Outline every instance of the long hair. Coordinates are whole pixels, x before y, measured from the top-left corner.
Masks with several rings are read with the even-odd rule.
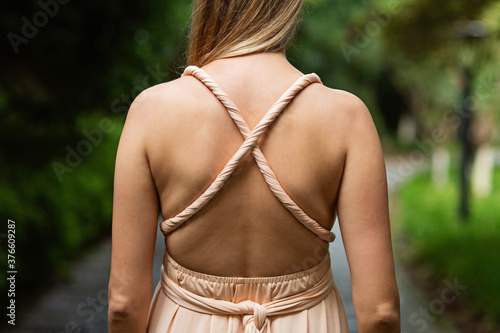
[[[286,49],[293,40],[300,17],[303,0],[194,0],[191,28],[189,34],[189,40],[187,56],[187,64],[200,67],[216,59],[231,57],[258,52],[279,51]]]

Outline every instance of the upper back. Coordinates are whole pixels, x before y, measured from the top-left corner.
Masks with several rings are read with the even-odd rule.
[[[232,276],[268,276],[303,270],[320,261],[327,254],[328,245],[298,222],[272,193],[251,153],[248,153],[217,194],[197,213],[173,232],[167,235],[167,249],[172,257],[188,268],[210,274]],[[163,218],[173,217],[200,196],[218,175],[243,142],[244,138],[220,101],[197,79],[191,76],[184,77],[149,89],[148,93],[156,106],[150,113],[145,124],[148,128],[147,155],[160,200]],[[350,94],[328,88],[320,84],[310,84],[297,94],[257,142],[283,188],[305,213],[329,230],[333,224],[335,203],[344,165],[349,119],[348,109]],[[269,59],[227,59],[222,62],[209,64],[203,68],[227,94],[237,106],[250,129],[254,128],[274,103],[302,74],[291,66]]]

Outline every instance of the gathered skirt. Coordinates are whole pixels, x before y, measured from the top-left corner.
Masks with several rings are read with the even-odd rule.
[[[302,333],[310,332],[317,333],[349,333],[345,310],[332,273],[329,255],[319,264],[309,269],[291,274],[268,277],[226,277],[205,274],[190,270],[180,265],[165,251],[161,273],[162,277],[154,292],[149,311],[147,332],[156,333]]]

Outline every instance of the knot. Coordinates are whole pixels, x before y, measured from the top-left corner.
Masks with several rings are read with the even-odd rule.
[[[242,314],[246,314],[243,317],[243,323],[245,327],[245,333],[266,333],[266,323],[268,320],[268,313],[267,309],[263,306],[250,300],[245,300],[237,304]]]

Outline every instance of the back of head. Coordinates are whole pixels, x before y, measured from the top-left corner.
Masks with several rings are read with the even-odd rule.
[[[190,33],[187,59],[188,65],[195,65],[200,67],[216,59],[231,57],[260,52],[275,51],[283,51],[293,39],[300,16],[303,0],[195,0]]]

